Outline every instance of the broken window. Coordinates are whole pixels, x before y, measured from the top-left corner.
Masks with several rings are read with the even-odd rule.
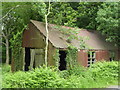
[[[115,59],[115,52],[114,51],[110,51],[110,61],[116,60]]]
[[[60,71],[65,70],[66,70],[66,59],[65,61],[66,57],[66,54],[68,54],[64,51],[59,51],[59,55],[60,53],[59,58],[60,58],[59,65],[59,70],[62,70]]]
[[[95,52],[93,51],[89,51],[88,54],[88,61],[87,65],[88,67],[95,62]]]

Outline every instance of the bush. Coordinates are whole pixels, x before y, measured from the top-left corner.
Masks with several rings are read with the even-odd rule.
[[[20,71],[13,73],[8,73],[4,74],[3,81],[3,88],[101,88],[105,87],[109,85],[117,84],[118,78],[118,62],[114,61],[110,62],[98,62],[92,65],[88,68],[84,68],[80,66],[76,66],[70,69],[71,70],[57,71],[56,68],[47,67],[43,67],[37,68],[31,71],[25,72]],[[6,73],[9,69],[5,69]]]
[[[10,65],[2,64],[1,63],[2,69],[2,74],[5,74],[11,72],[11,66]]]
[[[1,63],[0,65],[0,90],[1,90],[2,86],[1,87],[2,83],[2,72],[1,74],[2,70]]]
[[[63,78],[67,78],[72,75],[79,76],[83,75],[84,76],[87,70],[88,69],[84,67],[79,65],[75,65],[75,66],[67,70],[61,71],[60,72],[60,73]]]
[[[6,75],[3,82],[4,82],[3,85],[4,88],[55,88],[68,87],[69,83],[70,82],[66,82],[66,80],[62,78],[60,78],[59,73],[58,75],[56,71],[53,70],[55,69],[51,69],[48,67],[49,68],[43,67],[39,68],[36,68],[35,70],[27,72],[24,72],[20,71],[15,73],[11,75],[10,74]]]
[[[95,88],[93,87],[97,84],[94,82],[94,80],[91,73],[88,71],[88,69],[81,66],[77,66],[79,65],[75,66],[69,70],[64,71],[60,72],[61,76],[66,79],[67,79],[67,82],[70,82],[71,86],[70,84],[69,88]]]
[[[69,69],[71,70],[63,71],[61,72],[61,76],[66,79],[67,79],[69,83],[70,81],[72,85],[69,86],[72,88],[98,88],[105,87],[109,85],[119,84],[118,83],[118,62],[116,61],[109,62],[103,61],[105,62],[96,62],[95,64],[91,65],[92,66],[88,68],[84,68],[80,66],[74,66],[76,67]]]
[[[105,85],[107,84],[110,85],[108,84],[113,84],[118,83],[115,81],[118,81],[118,74],[119,70],[117,69],[119,69],[118,65],[118,61],[114,61],[110,62],[102,61],[104,62],[97,62],[97,63],[92,65],[89,69],[89,71],[92,75],[92,76],[95,80],[95,81]]]

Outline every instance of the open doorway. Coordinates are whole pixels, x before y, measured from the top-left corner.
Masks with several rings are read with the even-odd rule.
[[[66,57],[66,54],[68,54],[64,51],[59,51],[60,56],[59,54],[60,61],[59,64],[59,70],[62,70],[60,71],[65,70],[66,70],[66,59],[65,61]]]
[[[30,54],[30,48],[25,47],[25,66],[24,70],[27,71],[29,70],[30,62],[30,57],[31,59]]]

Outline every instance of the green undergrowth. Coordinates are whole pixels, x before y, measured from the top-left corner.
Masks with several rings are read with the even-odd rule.
[[[2,64],[0,62],[0,90],[1,90],[2,86]]]
[[[45,66],[38,68],[34,69],[31,71],[26,72],[22,71],[20,71],[13,73],[9,73],[11,72],[7,70],[9,69],[4,67],[4,68],[2,87],[5,88],[104,88],[110,85],[117,85],[118,81],[118,63],[117,61],[114,61],[110,62],[98,62],[91,66],[92,67],[86,68],[79,66],[73,66],[75,67],[69,70],[60,71],[58,70],[54,67],[45,67]]]

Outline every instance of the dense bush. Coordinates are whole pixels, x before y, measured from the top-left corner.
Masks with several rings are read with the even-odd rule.
[[[119,69],[118,65],[118,61],[114,61],[108,62],[102,61],[104,62],[97,62],[97,63],[92,65],[89,69],[89,71],[92,75],[94,78],[96,82],[100,82],[102,84],[112,84],[116,83],[117,84],[116,80],[117,82],[118,80],[118,76],[119,70],[117,69]]]
[[[7,74],[5,73],[11,72],[11,66],[10,65],[2,64],[1,63],[2,69],[2,74]]]
[[[65,79],[61,78],[60,77],[54,69],[51,69],[48,67],[49,68],[43,67],[39,68],[36,68],[35,70],[27,72],[24,72],[20,71],[10,75],[11,74],[9,74],[5,76],[4,77],[3,83],[3,87],[12,88],[53,88],[51,87],[55,88],[66,87],[70,84],[68,83],[67,83]]]
[[[0,90],[1,90],[2,86],[2,72],[1,74],[2,70],[2,65],[0,63]]]
[[[62,73],[63,78],[67,78],[68,82],[74,82],[73,84],[74,86],[71,85],[71,87],[82,88],[96,88],[105,87],[107,86],[116,84],[117,86],[118,82],[118,61],[107,62],[103,61],[105,62],[96,62],[95,64],[91,65],[92,66],[88,68],[84,68],[80,66],[78,68],[78,66],[66,71],[62,71],[61,73]]]
[[[36,68],[36,69],[31,71],[25,72],[20,71],[13,73],[4,74],[3,81],[3,87],[6,88],[98,88],[105,87],[109,85],[117,84],[118,72],[118,62],[112,61],[114,62],[98,62],[90,67],[89,68],[85,68],[78,66],[75,67],[70,69],[71,70],[57,71],[55,68],[47,67],[48,68],[44,67]]]

